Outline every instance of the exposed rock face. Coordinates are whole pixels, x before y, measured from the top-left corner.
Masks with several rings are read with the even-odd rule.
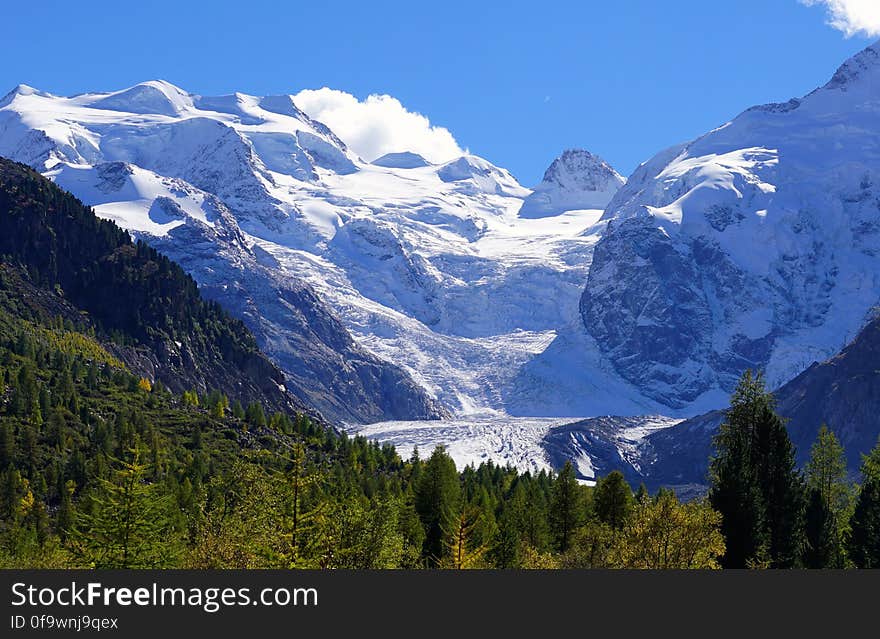
[[[809,460],[811,448],[823,423],[836,433],[845,450],[849,471],[854,474],[859,472],[862,454],[867,454],[878,442],[880,435],[880,327],[880,319],[875,319],[839,354],[822,363],[815,363],[798,376],[775,391],[778,413],[786,419],[790,437],[797,450],[797,463],[802,466]],[[724,418],[724,411],[715,411],[688,420],[647,437],[646,454],[657,462],[646,468],[646,477],[657,485],[668,483],[705,483],[709,457],[713,451],[712,440]]]
[[[845,64],[830,83],[800,100],[750,109],[731,122],[690,143],[663,152],[637,169],[603,214],[609,228],[596,249],[581,307],[583,322],[621,375],[658,401],[678,409],[706,394],[725,396],[746,368],[765,369],[770,386],[779,386],[809,366],[832,355],[857,334],[880,295],[880,136],[880,114],[875,86],[880,77],[877,44]]]
[[[600,157],[582,149],[568,149],[548,167],[541,182],[525,200],[519,214],[522,218],[536,218],[553,216],[570,210],[593,209],[604,209],[625,182],[624,178]]]
[[[373,355],[358,345],[307,283],[277,273],[273,256],[258,245],[247,246],[232,217],[224,212],[211,227],[191,221],[174,229],[166,236],[151,239],[154,246],[183,265],[199,283],[203,295],[218,302],[246,324],[256,337],[262,348],[285,372],[284,384],[297,398],[335,421],[366,423],[390,419],[439,418],[447,414],[404,371]]]

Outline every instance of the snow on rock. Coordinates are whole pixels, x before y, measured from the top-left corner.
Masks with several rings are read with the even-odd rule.
[[[149,81],[118,92],[108,94],[88,103],[93,108],[140,114],[158,114],[173,117],[177,116],[192,108],[193,104],[190,96],[177,87],[165,81]]]
[[[609,165],[599,157],[585,150],[571,149],[565,151],[559,158],[555,159],[545,173],[542,181],[525,200],[518,214],[524,218],[537,218],[557,215],[566,211],[582,209],[604,209],[625,182],[623,178]]]
[[[599,208],[585,208],[584,191],[599,193],[614,171],[586,152],[567,152],[547,174],[560,201],[577,203],[576,209],[533,219],[518,215],[529,194],[508,171],[472,154],[435,166],[406,148],[368,164],[351,152],[334,133],[299,110],[290,96],[196,96],[163,82],[148,82],[122,91],[65,98],[19,88],[0,107],[0,152],[31,163],[110,218],[180,261],[209,295],[222,301],[253,328],[263,346],[301,390],[329,415],[349,422],[506,412],[539,418],[663,411],[663,407],[617,373],[578,322],[578,303],[596,245],[606,228]],[[309,349],[307,316],[319,327],[320,348]],[[313,307],[317,299],[328,306],[339,326]],[[341,349],[353,363],[334,360],[333,349]],[[329,374],[335,365],[342,371],[337,381]],[[342,335],[352,335],[357,352]]]
[[[609,229],[597,245],[580,309],[585,325],[617,372],[655,400],[670,406],[685,407],[707,393],[729,391],[745,368],[764,369],[773,388],[839,350],[864,324],[880,296],[880,93],[880,45],[874,45],[844,64],[828,84],[799,100],[751,108],[730,122],[689,143],[663,152],[638,168],[608,206],[603,217]]]
[[[443,182],[452,182],[467,183],[470,187],[466,192],[473,193],[492,193],[500,195],[516,197],[524,197],[528,194],[527,190],[517,183],[515,179],[505,170],[495,166],[483,159],[472,155],[466,155],[445,164],[440,167],[437,174]]]

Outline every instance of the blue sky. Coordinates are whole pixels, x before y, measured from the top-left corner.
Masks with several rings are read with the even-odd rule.
[[[659,150],[707,131],[752,105],[802,95],[826,81],[840,63],[872,41],[859,35],[849,38],[827,25],[825,9],[791,0],[633,0],[562,2],[415,2],[265,2],[194,2],[155,0],[141,3],[69,2],[17,2],[4,5],[0,94],[22,82],[59,95],[120,88],[160,77],[204,96],[239,91],[261,95],[330,87],[364,98],[373,93],[391,94],[408,109],[426,115],[433,125],[449,128],[460,146],[511,170],[527,186],[535,183],[551,160],[566,147],[583,147],[600,154],[626,175]]]

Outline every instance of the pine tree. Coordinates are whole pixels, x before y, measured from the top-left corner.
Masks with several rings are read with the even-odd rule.
[[[795,453],[783,422],[773,410],[773,396],[765,390],[763,377],[747,371],[741,379],[733,395],[730,407],[714,441],[716,453],[710,462],[710,503],[722,516],[722,530],[726,543],[726,551],[722,563],[724,567],[743,568],[752,565],[771,565],[775,567],[788,567],[796,564],[801,556],[803,544],[803,517],[804,503],[802,479],[795,466]]]
[[[250,425],[257,428],[261,428],[266,426],[267,422],[262,404],[258,402],[251,402],[248,406],[245,415],[246,422]]]
[[[293,447],[289,468],[286,474],[286,497],[287,504],[285,510],[287,517],[284,527],[288,541],[287,561],[290,568],[304,567],[303,563],[308,561],[309,541],[314,548],[315,542],[308,538],[315,526],[315,521],[321,510],[320,506],[309,508],[307,504],[307,494],[311,487],[320,480],[319,473],[310,471],[307,467],[306,450],[302,444],[297,444]]]
[[[505,569],[517,568],[520,564],[521,541],[520,534],[513,509],[508,506],[502,513],[498,521],[498,530],[490,554],[492,562],[496,568]]]
[[[71,536],[72,551],[86,564],[98,569],[113,568],[159,568],[173,565],[175,542],[168,515],[169,501],[156,484],[147,484],[148,466],[140,462],[140,453],[134,450],[130,461],[118,461],[110,480],[101,479],[99,488],[91,497],[90,512],[79,512]]]
[[[807,483],[810,493],[806,517],[806,535],[805,564],[812,568],[844,568],[846,563],[844,539],[851,496],[849,486],[846,481],[847,469],[844,450],[834,433],[823,424],[811,451],[811,457],[806,467]]]
[[[571,462],[567,460],[555,480],[553,490],[550,507],[550,526],[558,552],[566,552],[571,546],[575,532],[586,522],[586,505],[583,493],[577,481],[574,469]]]
[[[629,485],[620,471],[614,471],[605,477],[598,480],[593,493],[593,505],[594,511],[599,520],[607,524],[616,530],[621,530],[627,522],[633,509],[633,495]]]
[[[819,569],[839,567],[840,547],[837,526],[834,515],[829,508],[829,504],[820,489],[814,488],[809,491],[809,499],[805,516],[805,543],[803,563],[806,568]]]
[[[4,470],[13,461],[15,452],[15,443],[13,427],[11,423],[5,422],[0,422],[0,471]]]
[[[861,470],[863,481],[850,524],[849,557],[858,568],[873,569],[880,568],[880,440],[877,445],[868,456],[864,456]]]
[[[461,493],[458,474],[454,462],[442,446],[438,446],[430,457],[422,466],[415,492],[415,506],[425,530],[425,539],[423,549],[423,557],[432,565],[439,565],[447,555],[446,532],[455,529],[460,509]]]
[[[538,482],[527,475],[528,482],[521,476],[515,486],[510,502],[509,508],[522,542],[540,552],[547,551],[549,544],[548,509],[546,496]]]

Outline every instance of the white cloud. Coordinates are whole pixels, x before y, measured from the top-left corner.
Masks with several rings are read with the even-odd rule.
[[[431,125],[427,117],[415,112],[408,111],[396,98],[386,95],[370,95],[362,102],[350,93],[326,88],[315,90],[303,90],[294,96],[295,104],[311,117],[324,123],[356,153],[369,162],[389,152],[409,151],[417,153],[434,163],[444,162],[465,154],[448,129]]]
[[[800,0],[801,3],[808,6],[823,5],[827,8],[829,25],[841,31],[848,37],[859,35],[874,37],[880,35],[880,0]]]

